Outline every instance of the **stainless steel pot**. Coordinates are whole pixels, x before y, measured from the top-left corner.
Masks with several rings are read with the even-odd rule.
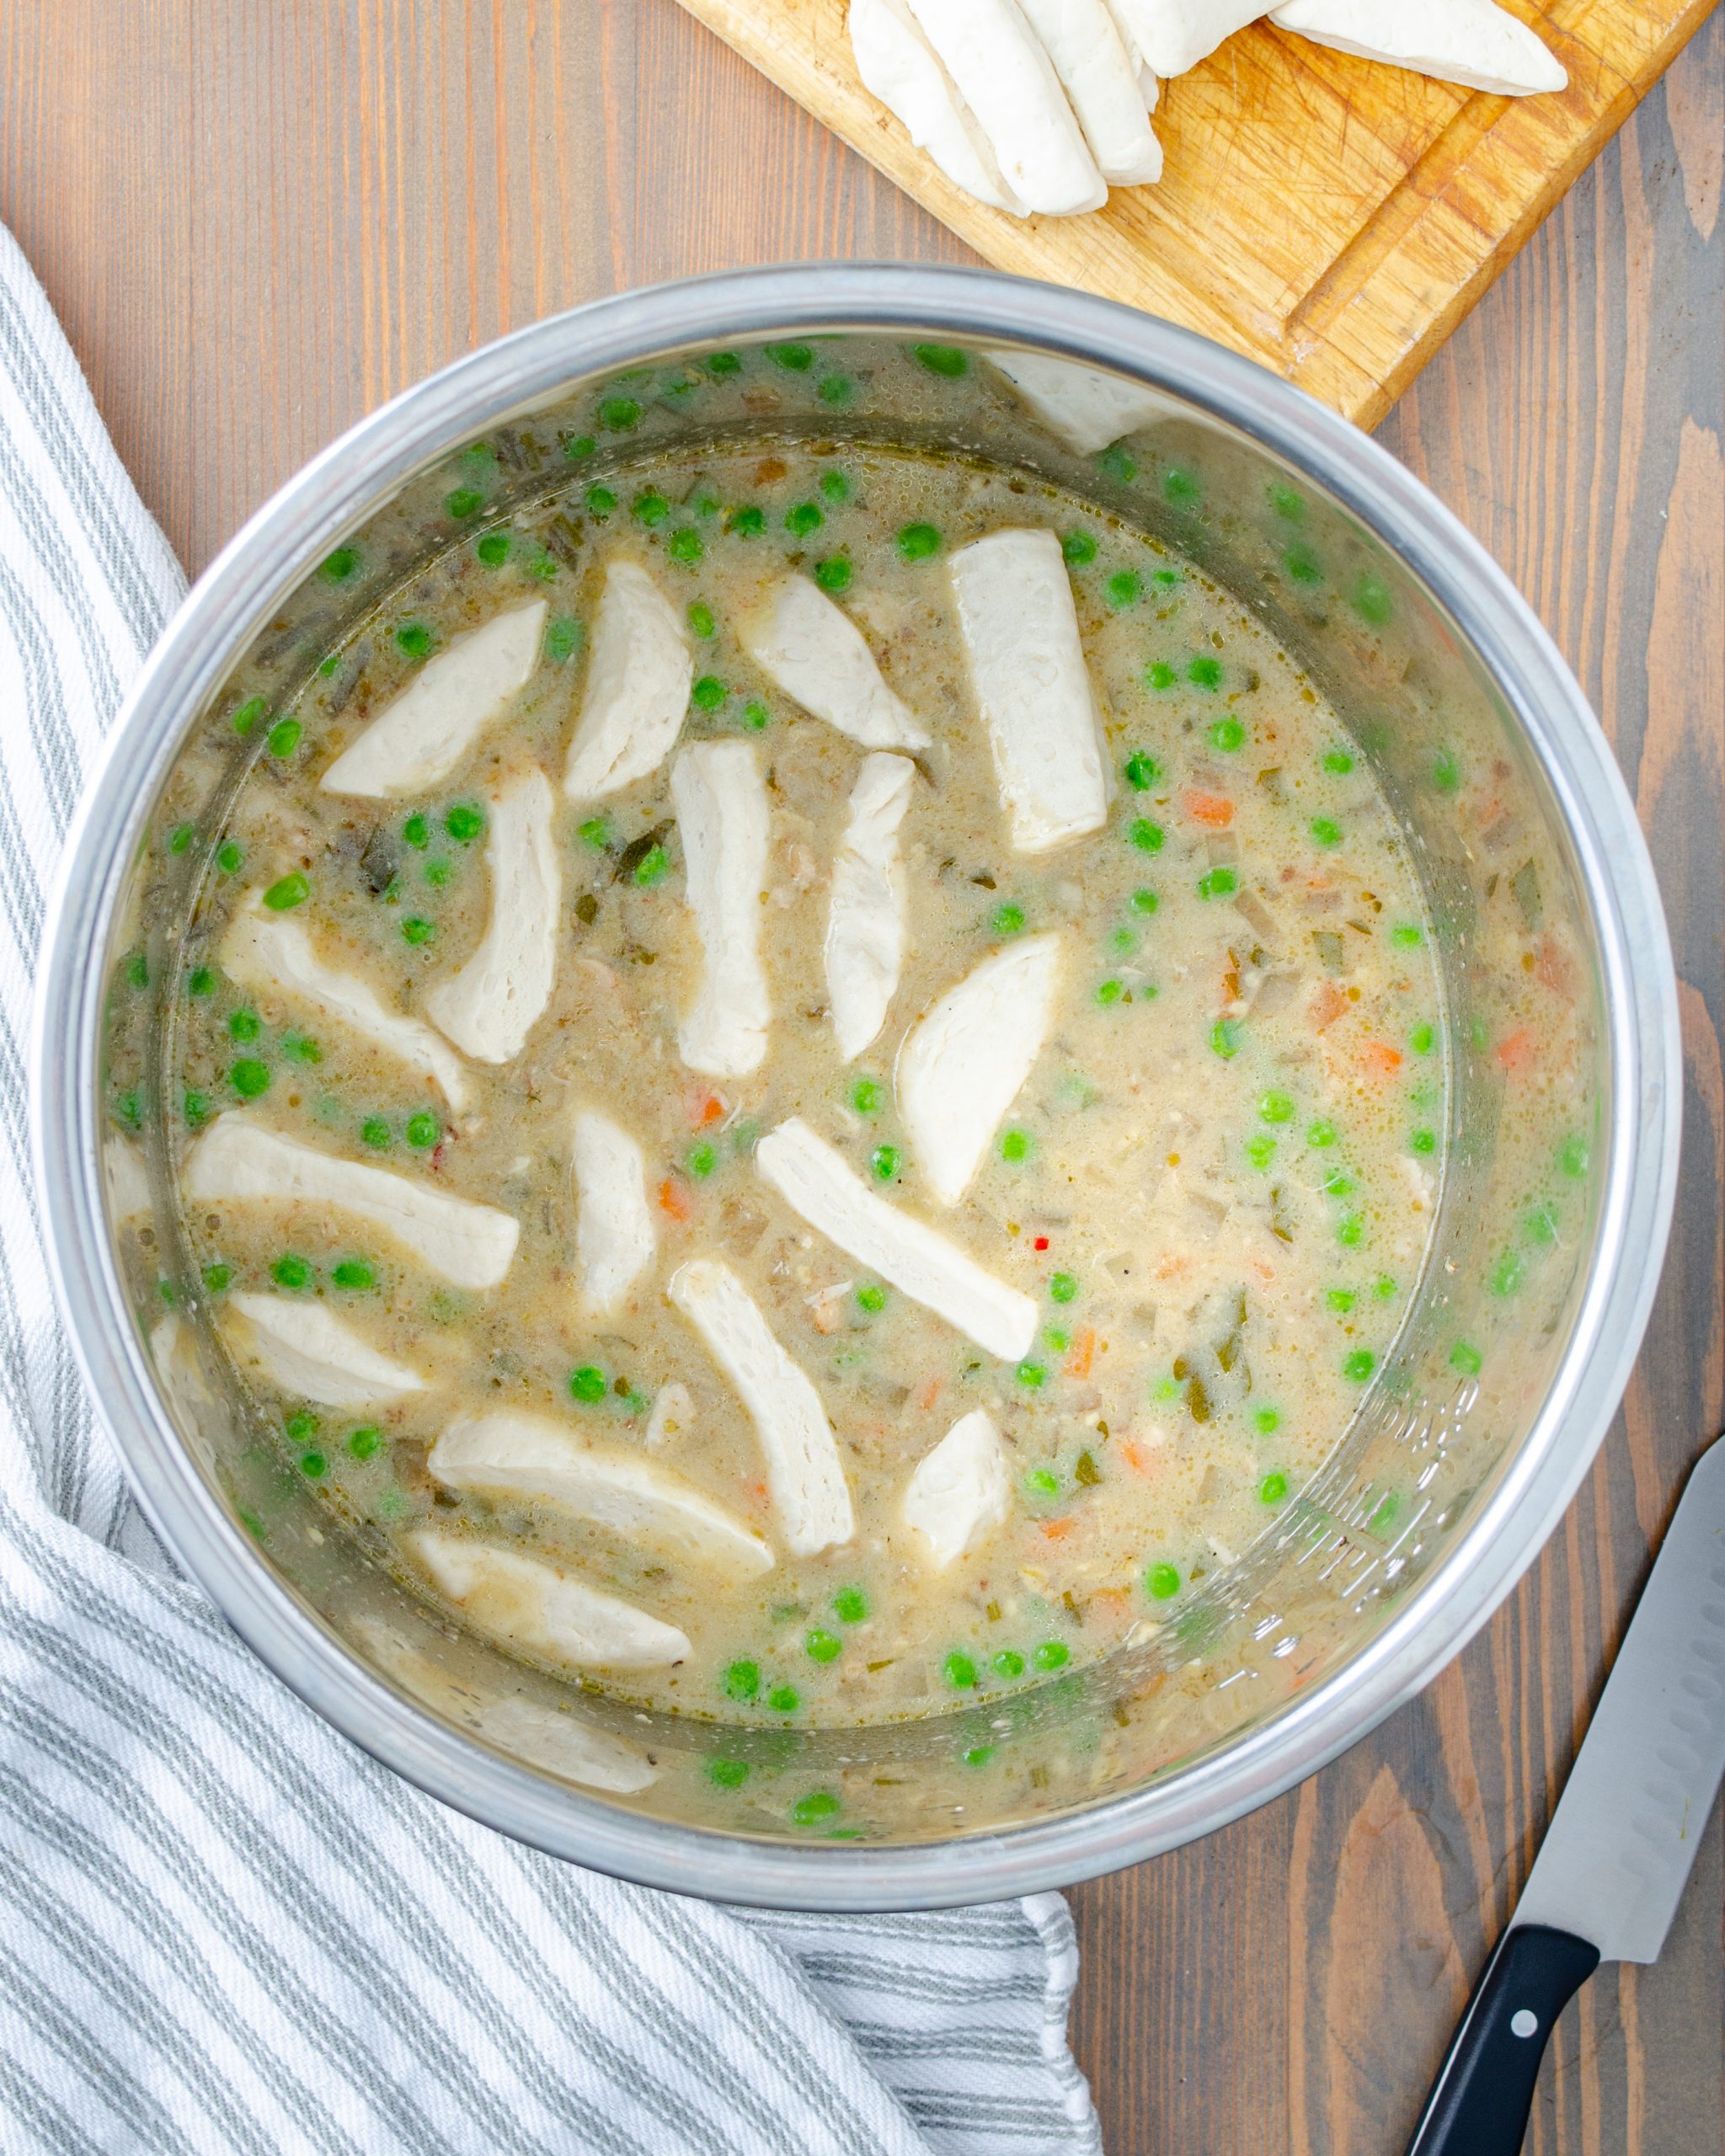
[[[36,1141],[52,1265],[82,1368],[158,1532],[264,1660],[318,1710],[401,1774],[497,1828],[570,1859],[656,1886],[766,1904],[832,1909],[959,1904],[1098,1874],[1214,1829],[1310,1774],[1426,1683],[1485,1620],[1539,1550],[1585,1472],[1625,1385],[1652,1301],[1674,1198],[1681,1075],[1673,966],[1649,861],[1607,744],[1551,643],[1483,550],[1408,473],[1354,428],[1243,359],[1183,331],[1081,294],[980,273],[887,264],[750,271],[630,295],[542,323],[478,352],[398,398],[320,456],[256,515],[192,590],[122,712],[70,840],[44,954],[34,1056]],[[1440,928],[1451,1126],[1436,1251],[1402,1337],[1326,1469],[1174,1625],[1081,1677],[1051,1682],[998,1718],[975,1710],[846,1737],[740,1737],[718,1725],[633,1716],[456,1633],[278,1466],[226,1374],[191,1279],[164,1328],[156,1273],[177,1278],[172,1118],[163,1113],[179,957],[231,792],[260,744],[227,723],[240,698],[286,699],[331,639],[446,544],[451,461],[488,444],[505,510],[593,471],[740,430],[762,437],[875,435],[1012,462],[1162,530],[1277,628],[1338,704],[1405,819]],[[1060,356],[1160,393],[1124,440],[1093,456],[1047,426],[980,354],[1008,347]],[[862,1840],[813,1839],[788,1824],[788,1798],[814,1778],[846,1786]],[[1558,972],[1574,1019],[1559,1069],[1537,1021],[1511,1024]],[[122,1024],[120,962],[144,943],[152,987]],[[706,1773],[717,1748],[757,1763],[744,1801]],[[177,857],[152,841],[168,809],[198,834]]]

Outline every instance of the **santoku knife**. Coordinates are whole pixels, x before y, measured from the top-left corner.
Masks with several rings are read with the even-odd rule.
[[[1516,2156],[1523,2143],[1541,2059],[1557,2016],[1601,1960],[1657,1960],[1702,1838],[1725,1766],[1725,1438],[1711,1446],[1692,1472],[1512,1920],[1478,1983],[1408,2148],[1408,2156]]]

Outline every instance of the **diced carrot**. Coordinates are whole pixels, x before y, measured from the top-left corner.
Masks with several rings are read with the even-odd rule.
[[[1548,932],[1541,939],[1535,953],[1535,974],[1543,985],[1554,992],[1567,998],[1573,995],[1576,981],[1576,969],[1573,961],[1563,946]]]
[[[1400,1068],[1402,1059],[1402,1053],[1386,1041],[1373,1039],[1366,1042],[1359,1050],[1358,1059],[1362,1069],[1373,1076],[1388,1076]]]
[[[1346,994],[1333,981],[1326,981],[1321,985],[1312,995],[1308,1009],[1309,1020],[1315,1030],[1322,1031],[1347,1011],[1349,1006]]]
[[[1505,1071],[1517,1071],[1530,1067],[1536,1059],[1538,1044],[1531,1028],[1523,1027],[1507,1036],[1498,1043],[1494,1051],[1495,1059]]]
[[[1192,820],[1214,829],[1223,829],[1231,824],[1235,811],[1235,803],[1227,798],[1197,791],[1188,791],[1182,796],[1182,805],[1185,813]]]
[[[1060,1517],[1047,1520],[1043,1525],[1041,1530],[1046,1539],[1057,1542],[1065,1540],[1071,1532],[1074,1522],[1071,1517]]]
[[[1096,1344],[1095,1329],[1087,1326],[1080,1330],[1074,1338],[1071,1352],[1063,1367],[1063,1374],[1070,1378],[1084,1379],[1090,1375]]]
[[[1132,1470],[1140,1474],[1149,1473],[1151,1465],[1151,1457],[1148,1449],[1131,1438],[1121,1441],[1116,1449]]]
[[[668,1177],[660,1185],[658,1200],[663,1210],[671,1218],[680,1222],[687,1222],[692,1216],[692,1209],[687,1194],[676,1177]]]
[[[690,1119],[694,1127],[702,1128],[722,1119],[728,1111],[725,1101],[716,1093],[692,1096],[690,1110]]]
[[[932,1409],[942,1389],[943,1380],[936,1375],[927,1380],[917,1395],[917,1406],[920,1411],[927,1412]]]

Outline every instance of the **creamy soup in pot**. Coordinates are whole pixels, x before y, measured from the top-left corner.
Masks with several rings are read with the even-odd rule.
[[[649,1705],[729,1719],[850,1725],[928,1713],[1092,1660],[1175,1615],[1193,1587],[1242,1553],[1338,1442],[1383,1359],[1418,1277],[1433,1221],[1444,1129],[1439,992],[1426,913],[1400,830],[1338,717],[1255,617],[1159,542],[1023,474],[911,451],[755,442],[634,467],[464,539],[327,663],[292,710],[245,714],[267,739],[235,803],[187,954],[179,1037],[184,1225],[235,1374],[309,1483],[385,1535],[403,1575],[457,1619],[527,1661]]]

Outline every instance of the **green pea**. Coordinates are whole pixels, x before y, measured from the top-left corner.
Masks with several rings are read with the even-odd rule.
[[[1247,738],[1247,729],[1240,721],[1231,716],[1213,723],[1209,730],[1209,739],[1212,746],[1221,752],[1235,752],[1242,746]]]
[[[231,1013],[227,1022],[229,1033],[234,1039],[249,1043],[258,1039],[261,1033],[261,1020],[257,1013],[248,1007],[242,1006]]]
[[[825,523],[825,515],[819,504],[812,501],[806,501],[794,505],[788,511],[784,519],[785,528],[798,538],[809,537]]]
[[[1409,1148],[1414,1154],[1424,1155],[1433,1154],[1437,1147],[1436,1134],[1429,1128],[1416,1129],[1409,1136]]]
[[[393,1134],[388,1123],[382,1118],[371,1117],[365,1119],[360,1125],[360,1135],[363,1142],[372,1148],[381,1150],[387,1147],[392,1143]]]
[[[457,520],[465,520],[478,513],[484,505],[484,495],[477,489],[463,487],[453,490],[445,499],[446,513]]]
[[[1115,442],[1099,452],[1095,460],[1097,468],[1108,476],[1122,483],[1130,484],[1137,476],[1137,465],[1122,443]]]
[[[631,504],[631,512],[644,526],[652,529],[662,523],[670,513],[670,504],[665,496],[654,488],[648,488],[637,494]]]
[[[430,1146],[434,1146],[443,1134],[443,1126],[428,1109],[422,1108],[418,1114],[409,1116],[406,1135],[409,1145],[416,1146],[422,1154]]]
[[[1279,1505],[1286,1497],[1288,1491],[1288,1481],[1285,1474],[1279,1470],[1273,1470],[1261,1479],[1258,1492],[1259,1501],[1268,1506]]]
[[[841,555],[825,558],[815,564],[814,571],[814,580],[820,589],[830,594],[841,594],[847,589],[852,580],[852,565],[847,558]]]
[[[1357,1298],[1354,1291],[1339,1289],[1331,1289],[1326,1292],[1326,1303],[1330,1310],[1338,1314],[1346,1314],[1354,1309]]]
[[[216,985],[216,976],[212,969],[200,966],[193,969],[187,979],[188,992],[194,996],[205,997],[213,993]]]
[[[848,474],[840,468],[833,467],[822,473],[818,483],[822,494],[834,502],[842,504],[849,499],[852,493],[852,483]]]
[[[1144,752],[1133,753],[1127,760],[1122,768],[1127,782],[1134,790],[1145,791],[1158,782],[1163,776],[1162,768],[1155,758]]]
[[[1225,866],[1218,866],[1210,869],[1198,880],[1196,888],[1199,897],[1208,899],[1233,894],[1238,889],[1237,873],[1233,868]]]
[[[1588,1174],[1590,1161],[1589,1149],[1586,1140],[1578,1135],[1572,1135],[1564,1141],[1558,1151],[1558,1164],[1562,1173],[1570,1178],[1579,1180]]]
[[[876,1177],[883,1181],[891,1181],[897,1176],[900,1167],[900,1155],[897,1149],[889,1145],[884,1145],[875,1148],[871,1155],[871,1166]]]
[[[1391,928],[1390,938],[1392,946],[1398,948],[1409,949],[1419,947],[1423,941],[1423,931],[1418,926],[1412,924],[1399,924]]]
[[[271,729],[267,738],[266,745],[270,755],[280,760],[285,760],[294,753],[302,738],[302,731],[301,722],[293,718],[286,718],[278,722]]]
[[[849,377],[836,374],[830,374],[823,377],[817,387],[817,394],[821,400],[830,405],[836,406],[848,403],[854,393],[854,384]]]
[[[1461,782],[1462,772],[1460,762],[1452,751],[1445,750],[1439,752],[1433,760],[1431,767],[1432,782],[1435,790],[1441,793],[1449,794],[1457,791]]]
[[[924,342],[911,347],[915,358],[928,371],[946,379],[958,379],[968,371],[969,361],[967,354],[957,347]]]
[[[436,932],[435,924],[421,917],[410,916],[401,922],[401,933],[403,939],[411,946],[417,947],[425,946],[433,940]]]
[[[1372,1283],[1371,1292],[1377,1299],[1386,1300],[1393,1298],[1397,1290],[1397,1283],[1393,1277],[1386,1274],[1381,1274],[1375,1277]]]
[[[569,1392],[585,1406],[590,1407],[604,1398],[610,1387],[605,1374],[596,1363],[583,1363],[579,1370],[572,1370],[569,1374]]]
[[[1025,1360],[1017,1364],[1015,1374],[1018,1385],[1028,1390],[1039,1390],[1047,1382],[1048,1372],[1045,1367],[1032,1360]]]
[[[1312,586],[1322,582],[1324,572],[1320,558],[1309,547],[1302,543],[1296,543],[1285,549],[1282,558],[1284,571],[1294,582]]]
[[[1326,1179],[1322,1187],[1327,1195],[1343,1198],[1352,1194],[1356,1187],[1353,1179],[1343,1171],[1338,1170],[1332,1172]]]
[[[301,1455],[298,1464],[302,1472],[309,1479],[321,1478],[327,1470],[327,1460],[323,1452],[310,1449]]]
[[[1028,1495],[1039,1497],[1048,1497],[1059,1495],[1061,1486],[1058,1476],[1047,1468],[1035,1468],[1026,1471],[1022,1481]]]
[[[602,427],[610,431],[624,432],[632,430],[638,424],[641,416],[641,408],[634,399],[624,396],[602,399],[598,408],[598,418]]]
[[[1134,890],[1130,903],[1133,911],[1144,915],[1153,915],[1159,910],[1159,895],[1153,889],[1144,888]]]
[[[1362,1217],[1357,1214],[1351,1214],[1344,1217],[1337,1226],[1337,1241],[1344,1247],[1356,1247],[1364,1241],[1365,1225]]]
[[[458,843],[467,844],[480,835],[485,827],[485,818],[483,809],[473,803],[457,803],[448,811],[444,820],[444,827],[449,836]]]
[[[1164,1561],[1150,1567],[1146,1577],[1146,1584],[1148,1593],[1153,1598],[1162,1600],[1169,1599],[1178,1593],[1181,1583],[1180,1573],[1172,1564]]]
[[[1201,500],[1202,488],[1195,475],[1182,467],[1170,467],[1163,472],[1162,484],[1165,499],[1173,506],[1190,508]]]
[[[1050,1672],[1064,1666],[1071,1658],[1070,1649],[1065,1642],[1050,1639],[1041,1643],[1034,1649],[1032,1658],[1036,1667],[1045,1672]]]
[[[1423,1055],[1431,1053],[1435,1043],[1435,1032],[1432,1025],[1423,1022],[1413,1027],[1409,1036],[1409,1045],[1414,1054]]]
[[[766,706],[757,700],[750,700],[745,703],[743,716],[745,724],[753,730],[763,730],[768,723],[770,714]]]
[[[729,693],[727,685],[717,676],[708,675],[697,678],[691,689],[691,698],[697,707],[704,711],[715,710],[725,702]]]
[[[1165,842],[1165,833],[1162,826],[1149,819],[1140,818],[1134,820],[1129,828],[1128,835],[1130,842],[1137,850],[1152,853],[1160,851]]]
[[[1452,1348],[1449,1360],[1450,1368],[1458,1374],[1468,1377],[1477,1377],[1482,1368],[1483,1358],[1478,1349],[1465,1340],[1458,1340]]]
[[[840,1590],[834,1598],[833,1608],[841,1621],[849,1624],[861,1623],[869,1614],[869,1606],[864,1591],[857,1587],[847,1587]]]
[[[800,1704],[800,1696],[794,1688],[787,1684],[781,1684],[773,1687],[767,1694],[767,1705],[775,1711],[787,1714],[795,1711]]]
[[[842,1651],[842,1642],[836,1635],[820,1628],[814,1628],[806,1635],[804,1641],[805,1652],[811,1659],[824,1664],[836,1659]]]
[[[1268,488],[1268,499],[1275,513],[1288,520],[1296,522],[1303,519],[1306,505],[1303,498],[1291,487],[1283,482],[1274,482]]]
[[[877,1283],[866,1283],[857,1290],[856,1299],[860,1308],[872,1314],[878,1314],[885,1309],[888,1299],[886,1289]]]
[[[615,510],[618,500],[614,492],[603,485],[595,484],[589,487],[585,496],[585,504],[590,514],[601,520]]]
[[[968,1689],[975,1686],[979,1680],[979,1673],[975,1663],[969,1656],[961,1651],[954,1650],[947,1655],[943,1664],[943,1673],[948,1684],[954,1689]]]
[[[728,1790],[738,1789],[746,1781],[750,1770],[748,1764],[740,1760],[717,1758],[709,1763],[707,1771],[709,1778],[717,1786]]]
[[[1266,1171],[1274,1161],[1277,1149],[1277,1141],[1267,1133],[1259,1133],[1247,1139],[1243,1149],[1247,1162],[1258,1171]]]
[[[742,1659],[729,1664],[723,1678],[723,1689],[727,1697],[740,1703],[751,1700],[758,1694],[761,1684],[761,1673],[758,1664],[752,1660]]]
[[[1321,759],[1321,766],[1325,771],[1336,775],[1344,775],[1352,771],[1354,766],[1354,760],[1352,755],[1344,750],[1332,749],[1324,752]]]
[[[193,1129],[200,1128],[210,1118],[211,1104],[207,1095],[188,1088],[183,1097],[183,1113],[187,1124]]]
[[[1033,1140],[1030,1134],[1020,1129],[1012,1129],[1002,1133],[999,1143],[999,1149],[1002,1158],[1008,1162],[1020,1163],[1028,1157],[1033,1149]]]
[[[302,1408],[292,1412],[285,1419],[284,1428],[290,1439],[297,1444],[303,1444],[317,1434],[321,1426],[318,1416],[309,1408]]]
[[[859,1078],[853,1085],[851,1095],[852,1106],[859,1113],[871,1115],[878,1112],[883,1102],[883,1090],[879,1081],[868,1078]]]
[[[1186,670],[1188,680],[1197,686],[1207,689],[1215,689],[1220,686],[1222,677],[1222,668],[1220,661],[1208,655],[1201,655],[1190,661]]]
[[[171,855],[181,855],[188,850],[196,833],[195,825],[183,822],[172,831],[168,842],[168,849]]]
[[[721,377],[736,375],[741,371],[742,361],[737,355],[729,352],[718,352],[708,355],[705,363],[709,372],[716,376]]]
[[[578,828],[578,835],[588,845],[596,850],[604,850],[611,842],[611,826],[608,816],[601,814],[584,821]]]
[[[362,1259],[350,1259],[339,1262],[333,1269],[331,1277],[336,1286],[345,1290],[360,1291],[368,1289],[375,1284],[375,1273],[370,1263]]]
[[[827,1791],[816,1790],[798,1799],[792,1807],[790,1815],[793,1822],[799,1826],[811,1826],[836,1815],[841,1808],[840,1798]]]
[[[991,1746],[977,1746],[966,1750],[962,1756],[965,1765],[980,1768],[988,1764],[994,1757],[995,1748]]]
[[[1213,1052],[1224,1059],[1231,1059],[1238,1051],[1243,1039],[1244,1029],[1242,1022],[1231,1019],[1224,1019],[1215,1022],[1211,1028],[1210,1040]]]
[[[1095,1000],[1099,1005],[1110,1006],[1119,1001],[1124,994],[1124,984],[1117,979],[1108,977],[1097,985],[1095,993]]]
[[[253,696],[238,707],[232,715],[230,723],[235,734],[243,737],[248,735],[254,727],[267,713],[268,705],[266,699],[260,696]]]
[[[302,1290],[309,1284],[313,1276],[313,1269],[308,1262],[297,1255],[287,1253],[277,1258],[270,1267],[271,1275],[280,1287],[291,1290]]]
[[[712,1145],[705,1141],[698,1141],[690,1146],[685,1155],[685,1164],[691,1174],[698,1178],[704,1178],[713,1173],[718,1161],[717,1151]]]
[[[1118,610],[1135,603],[1142,595],[1142,579],[1135,571],[1119,571],[1107,579],[1104,587],[1105,595],[1110,606]]]
[[[1023,910],[1017,905],[1008,903],[996,909],[991,917],[991,926],[994,932],[1002,936],[1016,934],[1024,928],[1026,918]]]
[[[1317,844],[1327,848],[1333,847],[1341,844],[1343,835],[1340,826],[1333,819],[1320,816],[1311,819],[1309,827],[1311,835]]]
[[[1076,1277],[1069,1272],[1057,1271],[1050,1276],[1047,1284],[1049,1295],[1052,1300],[1063,1305],[1071,1303],[1076,1299],[1079,1290],[1079,1283]]]
[[[1253,1419],[1255,1428],[1262,1434],[1271,1435],[1279,1428],[1282,1418],[1279,1411],[1272,1406],[1264,1406],[1255,1411]]]
[[[1494,1267],[1489,1278],[1489,1284],[1493,1293],[1502,1298],[1513,1294],[1521,1286],[1525,1269],[1525,1260],[1518,1253],[1506,1253]]]
[[[260,1059],[248,1058],[238,1060],[232,1066],[229,1073],[230,1081],[236,1093],[246,1099],[257,1098],[267,1091],[271,1081],[271,1074],[268,1065]]]
[[[493,568],[499,567],[508,561],[513,550],[513,536],[507,530],[497,529],[481,535],[475,543],[475,554],[483,565]]]
[[[1388,622],[1393,611],[1393,598],[1389,588],[1381,579],[1364,574],[1356,583],[1353,595],[1353,604],[1364,620],[1372,626],[1381,627]]]
[[[897,536],[897,546],[903,558],[909,563],[927,559],[937,553],[942,543],[941,536],[935,526],[924,522],[914,522],[901,528]]]
[[[1094,559],[1097,551],[1097,540],[1089,533],[1078,529],[1065,534],[1061,542],[1064,558],[1072,566],[1084,566]]]
[[[309,894],[311,887],[307,877],[300,870],[293,870],[271,884],[263,894],[264,905],[271,910],[280,911],[289,910],[304,901]]]
[[[726,530],[739,537],[750,538],[760,536],[765,531],[765,511],[759,505],[747,504],[735,508],[726,519]]]
[[[376,1426],[360,1426],[350,1433],[347,1441],[348,1450],[355,1458],[364,1460],[375,1457],[382,1444],[382,1433]]]
[[[1165,661],[1152,662],[1146,670],[1145,680],[1146,686],[1163,691],[1177,686],[1178,677],[1177,670],[1173,665]]]
[[[427,627],[416,622],[409,622],[398,627],[395,632],[396,643],[403,654],[413,659],[422,659],[428,656],[433,646],[433,635]]]
[[[319,574],[328,581],[339,583],[349,580],[362,566],[362,558],[358,549],[350,544],[336,548],[320,565]]]
[[[1327,1120],[1316,1120],[1309,1126],[1306,1134],[1307,1144],[1311,1147],[1322,1150],[1332,1146],[1338,1142],[1338,1132],[1334,1123]]]
[[[1375,1366],[1375,1358],[1370,1350],[1360,1349],[1351,1353],[1343,1360],[1343,1374],[1352,1381],[1362,1383],[1370,1377]]]
[[[796,372],[807,372],[812,366],[814,355],[810,347],[805,344],[790,342],[770,344],[765,346],[766,356],[772,364],[786,371]]]
[[[672,559],[685,564],[692,564],[700,560],[704,553],[704,543],[699,531],[692,526],[680,529],[672,534],[666,545],[667,554]]]
[[[1026,1665],[1023,1656],[1016,1650],[1006,1649],[996,1652],[992,1658],[992,1666],[996,1673],[1007,1679],[1016,1678],[1023,1674]]]
[[[232,1278],[232,1268],[224,1262],[214,1262],[203,1267],[201,1278],[206,1289],[211,1295],[222,1294],[227,1288]]]

